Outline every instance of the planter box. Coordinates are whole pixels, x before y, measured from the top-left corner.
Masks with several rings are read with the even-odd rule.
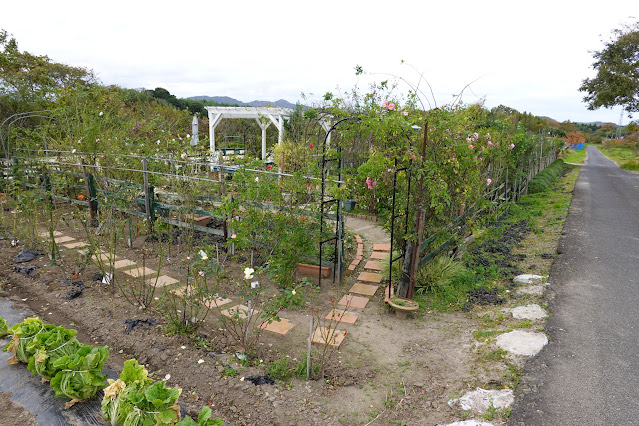
[[[319,265],[313,265],[298,263],[297,267],[297,271],[299,274],[313,277],[317,277],[319,273]],[[325,278],[330,277],[333,271],[331,267],[321,267],[322,273],[321,277]]]

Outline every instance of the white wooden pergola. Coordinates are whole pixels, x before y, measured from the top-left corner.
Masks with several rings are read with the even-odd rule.
[[[284,119],[288,120],[293,112],[292,109],[273,107],[223,107],[209,106],[205,107],[208,112],[209,124],[210,146],[211,155],[215,155],[216,148],[215,145],[215,129],[222,119],[226,118],[233,119],[238,119],[242,118],[249,119],[255,119],[262,131],[262,159],[266,158],[266,130],[272,123],[278,128],[278,143],[282,142],[284,129]]]

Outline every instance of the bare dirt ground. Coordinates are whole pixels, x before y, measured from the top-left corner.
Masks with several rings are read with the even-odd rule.
[[[27,307],[47,322],[77,329],[79,341],[90,344],[110,346],[111,354],[106,367],[119,372],[125,360],[134,357],[159,379],[170,373],[169,384],[183,389],[180,400],[192,416],[206,403],[230,425],[335,425],[378,424],[435,425],[472,417],[470,413],[450,408],[447,401],[477,387],[496,389],[515,386],[525,359],[497,350],[490,333],[478,334],[478,330],[503,330],[516,325],[506,308],[539,301],[539,296],[517,295],[515,286],[510,286],[508,301],[502,306],[475,307],[468,312],[421,312],[411,319],[400,320],[386,308],[380,289],[353,325],[340,326],[348,331],[345,341],[333,354],[324,380],[305,381],[294,378],[287,382],[257,386],[241,378],[264,373],[264,365],[287,356],[293,363],[300,361],[306,348],[311,308],[327,313],[355,281],[355,275],[349,275],[339,287],[325,280],[321,290],[308,290],[308,306],[283,311],[280,315],[297,324],[287,335],[263,332],[260,343],[262,365],[242,366],[233,355],[235,348],[224,336],[213,311],[193,337],[167,334],[161,312],[137,309],[102,283],[91,281],[98,269],[90,265],[72,280],[82,280],[87,287],[79,298],[65,300],[70,288],[59,279],[69,279],[72,270],[49,265],[44,255],[29,263],[38,266],[36,278],[16,273],[11,262],[23,247],[12,247],[8,239],[0,241],[0,296],[12,300],[15,308]],[[528,254],[521,266],[525,272],[541,273],[549,270],[562,224],[560,211],[543,222],[544,233],[529,233],[519,248]],[[370,253],[370,245],[384,235],[377,226],[367,227],[366,221],[354,220],[347,224],[365,239],[365,256]],[[124,320],[157,318],[159,325],[135,328],[127,334]],[[29,416],[10,402],[5,394],[0,396],[0,408],[7,407],[18,415]],[[82,241],[82,235],[77,228],[64,224],[59,230]],[[125,250],[119,255],[141,262],[141,250]],[[505,421],[508,413],[493,413],[489,420],[498,425]],[[543,322],[531,322],[524,327],[543,328]],[[238,264],[230,269],[239,275],[242,265]],[[230,368],[237,370],[237,376],[228,375]],[[76,256],[75,251],[69,251],[64,256]],[[147,259],[151,268],[157,260]],[[266,277],[258,277],[262,283],[268,283]]]

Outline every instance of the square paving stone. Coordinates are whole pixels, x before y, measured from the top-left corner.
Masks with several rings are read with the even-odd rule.
[[[331,321],[338,323],[353,324],[355,323],[358,317],[356,314],[342,310],[334,309],[325,317],[326,320]]]
[[[348,331],[340,330],[328,327],[318,327],[313,334],[312,342],[323,345],[326,344],[327,340],[329,345],[335,347],[339,347],[343,341]]]
[[[259,327],[262,329],[279,334],[285,335],[293,328],[295,324],[293,324],[290,320],[281,317],[279,321],[272,321],[269,325],[268,321],[263,322]]]
[[[156,278],[153,278],[146,280],[146,283],[151,286],[162,287],[167,285],[171,285],[179,282],[180,281],[176,279],[166,275],[162,275]]]
[[[357,243],[362,243],[362,237],[361,239],[360,235],[355,234],[354,236]]]
[[[68,236],[61,236],[59,237],[55,237],[54,239],[57,244],[66,243],[66,242],[75,241],[75,238]]]
[[[368,260],[364,266],[364,268],[369,270],[376,271],[381,271],[381,263],[378,261],[372,260]]]
[[[98,259],[104,262],[109,262],[110,260],[110,254],[108,253],[97,253],[92,256],[92,259],[95,261],[99,260]],[[113,257],[114,260],[118,258],[118,256],[114,254]]]
[[[361,294],[362,295],[369,296],[373,296],[376,292],[378,288],[378,286],[370,285],[361,283],[357,283],[353,285],[349,291],[349,293]]]
[[[390,251],[390,243],[374,243],[373,246],[373,250],[376,251],[386,251],[386,252]]]
[[[357,308],[362,309],[366,306],[369,301],[369,299],[365,297],[356,296],[350,295],[344,295],[338,303],[338,305],[347,307],[352,308]]]
[[[122,271],[126,274],[133,277],[147,276],[151,276],[157,272],[147,267],[143,268],[139,266],[139,267],[128,270]]]
[[[66,248],[71,249],[75,249],[83,247],[88,246],[88,243],[79,241],[75,241],[77,242],[72,242],[65,244],[61,244]]]
[[[113,265],[114,269],[119,269],[126,268],[134,266],[137,266],[136,262],[132,261],[128,259],[120,259],[122,260],[117,260]]]
[[[236,314],[237,313],[238,318],[244,320],[248,318],[249,308],[244,305],[237,305],[231,308],[221,311],[222,315],[235,320]],[[255,317],[259,311],[252,309],[252,317]]]
[[[192,291],[192,286],[182,286],[177,288],[169,291],[171,293],[180,298],[184,296],[185,292],[190,291],[188,292]]]
[[[357,279],[359,281],[375,283],[380,283],[382,279],[382,278],[381,274],[377,273],[367,272],[361,272]]]
[[[210,309],[217,308],[218,308],[224,305],[232,302],[232,300],[230,299],[225,298],[218,295],[214,295],[211,300],[209,300],[203,303]]]
[[[48,231],[46,232],[42,232],[38,235],[41,236],[39,237],[48,238],[50,235]],[[63,234],[62,232],[58,231],[53,231],[54,238],[55,237],[62,236]]]
[[[389,254],[385,252],[377,252],[375,251],[371,253],[370,259],[374,259],[381,260],[385,259]]]

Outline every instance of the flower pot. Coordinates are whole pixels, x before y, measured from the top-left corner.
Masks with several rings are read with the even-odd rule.
[[[394,309],[398,318],[402,319],[406,319],[408,313],[413,312],[419,309],[418,303],[413,300],[409,299],[405,299],[397,297],[391,297],[388,302],[390,306]]]
[[[313,265],[298,263],[297,267],[297,271],[299,274],[313,277],[317,277],[319,273],[320,266],[316,265]],[[321,267],[322,278],[328,278],[332,273],[332,268],[328,267]]]
[[[342,201],[343,209],[344,211],[349,212],[353,211],[355,208],[356,204],[356,200],[344,200]]]

